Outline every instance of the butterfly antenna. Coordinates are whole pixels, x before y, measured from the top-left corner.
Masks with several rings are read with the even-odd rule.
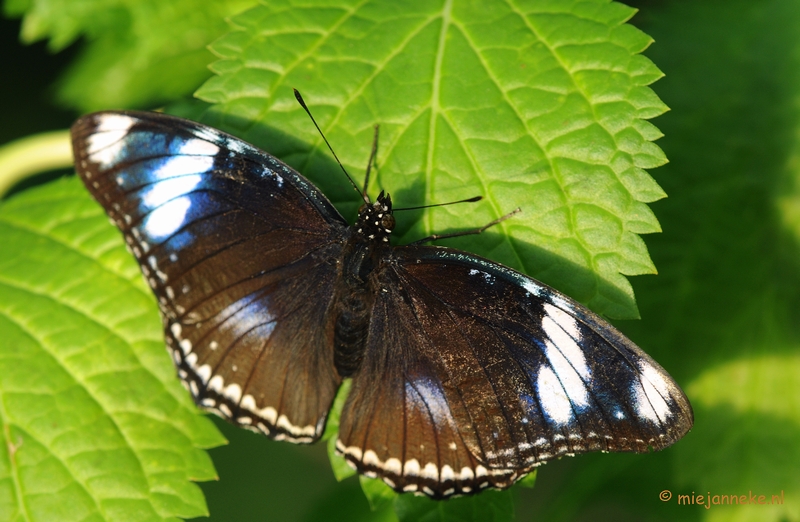
[[[462,203],[466,203],[477,202],[482,200],[482,196],[477,196],[462,200],[449,202],[445,203],[439,203],[419,206],[411,207],[397,208],[393,208],[393,211],[415,210],[436,207],[444,206]]]
[[[474,229],[461,231],[445,234],[435,234],[419,240],[409,243],[409,245],[414,245],[435,240],[441,239],[480,234],[487,229],[500,223],[510,218],[514,215],[521,212],[521,208],[518,208],[503,216],[490,222],[482,227]]]
[[[301,95],[297,89],[293,89],[297,101],[309,116],[318,131],[342,170],[356,191],[360,193],[365,203],[370,203],[369,199],[365,191],[363,192],[360,190],[344,167],[333,149],[319,126],[308,108]]]
[[[374,137],[371,151],[365,175],[362,196],[368,203],[369,197],[368,199],[367,192],[368,184],[371,168],[375,160],[377,153],[378,143],[379,129],[379,125],[376,124],[374,128]]]

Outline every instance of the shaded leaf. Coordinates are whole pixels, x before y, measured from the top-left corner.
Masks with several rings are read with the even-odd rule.
[[[477,496],[455,498],[443,501],[435,501],[428,498],[409,495],[402,495],[395,501],[395,509],[401,522],[411,521],[426,522],[458,522],[463,521],[502,522],[512,520],[514,511],[511,493],[507,491],[496,491],[488,490]]]
[[[58,52],[82,37],[87,41],[80,56],[63,77],[58,93],[61,103],[85,111],[114,108],[152,107],[188,95],[210,76],[207,65],[214,58],[206,47],[226,30],[224,18],[254,4],[254,0],[196,2],[188,0],[84,0],[77,2],[69,0],[32,0],[28,2],[5,2],[6,15],[23,17],[21,38],[26,44],[47,38],[51,50]]]

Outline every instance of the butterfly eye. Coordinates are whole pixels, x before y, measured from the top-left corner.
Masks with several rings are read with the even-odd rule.
[[[363,213],[367,206],[366,204],[363,204],[359,207],[358,212],[359,215]]]
[[[381,225],[384,229],[389,230],[393,230],[393,229],[395,225],[395,219],[393,215],[387,214],[386,213],[381,220]]]

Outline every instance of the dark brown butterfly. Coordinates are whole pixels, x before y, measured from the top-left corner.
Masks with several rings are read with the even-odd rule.
[[[394,246],[389,241],[394,223],[389,194],[363,206],[351,227],[321,192],[305,178],[274,157],[234,137],[198,123],[158,113],[104,112],[83,117],[71,128],[77,172],[119,229],[157,298],[163,319],[167,344],[181,379],[199,405],[239,425],[277,439],[307,444],[320,439],[335,394],[344,377],[354,379],[343,410],[336,448],[361,474],[382,479],[395,490],[423,493],[437,499],[511,485],[540,463],[564,455],[594,451],[645,451],[664,448],[682,437],[693,424],[692,410],[683,392],[657,363],[600,317],[554,289],[497,263],[451,248],[418,245]]]

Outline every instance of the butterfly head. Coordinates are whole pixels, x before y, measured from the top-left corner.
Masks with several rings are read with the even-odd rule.
[[[385,194],[382,190],[376,201],[372,203],[366,203],[361,206],[355,226],[357,232],[367,240],[382,243],[389,243],[389,238],[395,226],[395,220],[392,213],[392,204],[390,195]]]

